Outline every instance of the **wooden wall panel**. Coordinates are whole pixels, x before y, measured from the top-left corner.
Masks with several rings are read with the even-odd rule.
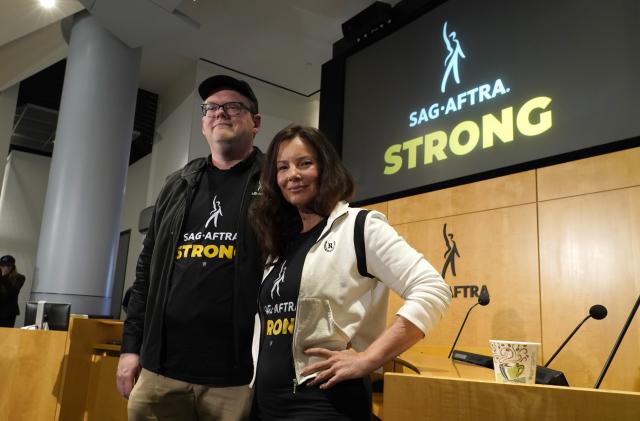
[[[640,185],[640,148],[635,148],[593,157],[539,169],[538,178],[539,200],[543,201],[563,197],[573,196],[608,190]]]
[[[490,353],[488,339],[504,339],[534,341],[539,342],[541,338],[540,323],[537,253],[537,228],[535,204],[524,205],[395,226],[399,233],[414,247],[441,273],[445,262],[444,254],[447,249],[443,237],[443,225],[447,223],[447,232],[453,234],[461,257],[456,259],[456,277],[449,269],[444,279],[451,285],[487,285],[491,296],[491,303],[485,307],[478,306],[473,310],[459,342],[458,348],[483,349],[485,353]],[[447,348],[451,345],[467,310],[478,298],[459,295],[453,301],[450,309],[432,333],[420,344]],[[392,297],[390,303],[390,315],[394,314],[402,301],[397,297]]]
[[[54,420],[59,397],[65,347],[67,339],[67,332],[55,331],[42,331],[0,328],[0,420]]]
[[[384,201],[386,202],[382,202],[365,206],[364,207],[364,208],[377,211],[383,213],[386,217],[388,214],[388,202]]]
[[[591,304],[603,304],[609,309],[609,316],[601,321],[589,320],[551,365],[564,371],[571,385],[592,387],[640,291],[640,187],[629,188],[539,203],[541,294],[542,320],[546,359],[587,314]],[[637,315],[602,385],[603,388],[640,391],[640,314]]]
[[[391,224],[394,225],[466,213],[536,202],[535,183],[535,171],[529,171],[519,173],[427,193],[389,201],[388,206],[388,218]]]
[[[542,341],[543,347],[540,362],[546,361],[564,339],[587,314],[591,305],[601,303],[609,308],[610,315],[603,321],[589,320],[552,366],[565,372],[572,385],[592,387],[633,304],[640,293],[640,147],[573,162],[401,199],[388,202],[388,217],[393,226],[441,272],[446,248],[442,234],[444,222],[456,240],[460,255],[456,261],[457,277],[447,272],[446,281],[453,286],[487,284],[491,294],[491,303],[487,308],[475,307],[457,347],[474,352],[489,353],[487,341],[491,338]],[[640,315],[638,313],[601,387],[610,389],[640,391]],[[446,354],[464,316],[474,299],[459,297],[454,299],[451,309],[430,336],[405,353],[405,357],[417,358],[429,354]],[[390,322],[402,300],[392,293],[388,317]]]
[[[123,322],[110,320],[101,320],[72,317],[69,333],[70,339],[67,343],[67,366],[64,381],[64,386],[61,401],[58,406],[58,420],[78,420],[82,418],[86,410],[88,389],[84,387],[78,387],[78,385],[89,385],[94,348],[95,344],[108,343],[114,340],[120,340],[122,336]],[[115,379],[112,387],[115,387]]]
[[[617,392],[539,385],[502,384],[493,382],[424,376],[418,376],[396,373],[386,373],[385,378],[383,415],[384,421],[447,421],[451,420],[495,421],[538,420],[553,421],[637,421],[639,417],[640,393]]]
[[[91,373],[88,388],[85,412],[85,421],[118,421],[127,420],[127,401],[120,395],[115,386],[116,382],[116,375],[119,357],[112,356],[94,355],[92,360]]]

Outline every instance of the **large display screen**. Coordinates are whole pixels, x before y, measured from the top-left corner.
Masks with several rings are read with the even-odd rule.
[[[342,150],[344,161],[356,180],[358,202],[583,149],[640,136],[640,3],[636,0],[612,0],[605,2],[577,0],[491,0],[450,0],[385,38],[348,58],[346,64]]]

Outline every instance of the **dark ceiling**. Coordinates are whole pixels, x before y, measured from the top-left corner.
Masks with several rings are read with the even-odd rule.
[[[66,60],[62,60],[23,81],[20,85],[14,122],[14,129],[11,141],[11,149],[19,150],[51,156],[54,146],[58,112],[60,105],[66,65]],[[140,89],[138,91],[129,164],[130,165],[151,152],[153,144],[158,95],[151,92]]]

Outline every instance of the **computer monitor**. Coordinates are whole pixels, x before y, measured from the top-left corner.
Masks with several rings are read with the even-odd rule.
[[[71,305],[68,303],[45,302],[43,312],[43,322],[46,321],[50,330],[56,330],[65,331],[69,329],[70,309]],[[38,302],[31,301],[26,303],[25,320],[25,326],[34,325],[36,322],[36,318]]]

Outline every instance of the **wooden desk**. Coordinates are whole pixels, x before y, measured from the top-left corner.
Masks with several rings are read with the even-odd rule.
[[[74,420],[95,421],[108,420],[112,421],[126,420],[126,400],[119,395],[116,389],[115,376],[120,346],[112,343],[122,337],[122,321],[88,319],[72,317],[69,332],[28,330],[0,328],[0,420]]]
[[[56,419],[63,420],[83,420],[88,421],[108,419],[113,420],[126,420],[126,400],[119,395],[116,389],[116,382],[115,378],[117,363],[120,346],[110,343],[121,339],[123,326],[121,321],[94,319],[72,318],[69,334],[69,341],[67,345],[68,363],[65,372],[64,388]]]
[[[383,417],[383,421],[410,420],[449,420],[498,421],[502,420],[589,421],[615,420],[620,421],[637,421],[640,416],[640,394],[632,392],[622,392],[577,388],[534,385],[501,384],[487,381],[407,375],[399,373],[387,373],[385,377],[385,383]]]
[[[421,370],[421,376],[402,373],[386,373],[384,378],[383,421],[432,420],[526,420],[565,421],[569,420],[591,421],[613,420],[620,421],[640,419],[640,393],[539,385],[500,384],[495,382],[493,370],[460,362],[454,362],[440,356],[425,356],[416,364]]]
[[[127,421],[127,402],[119,393],[116,388],[116,381],[115,377],[119,358],[110,354],[105,352],[100,354],[94,354],[91,365],[89,381],[87,392],[84,421]]]
[[[0,420],[53,420],[57,405],[61,395],[61,384],[67,337],[67,332],[26,330],[5,328],[0,328]]]
[[[429,354],[423,350],[417,348],[413,348],[402,354],[402,358],[411,363],[421,371],[420,376],[486,380],[492,382],[495,378],[493,370],[478,366],[456,361],[446,358],[446,352],[437,352],[438,355]],[[377,417],[386,420],[384,417],[384,408],[386,404],[387,377],[385,372],[384,389],[385,393],[374,393],[372,398],[373,402],[373,414]],[[385,365],[385,370],[389,372],[405,373],[415,375],[408,369],[396,364],[395,366]]]

